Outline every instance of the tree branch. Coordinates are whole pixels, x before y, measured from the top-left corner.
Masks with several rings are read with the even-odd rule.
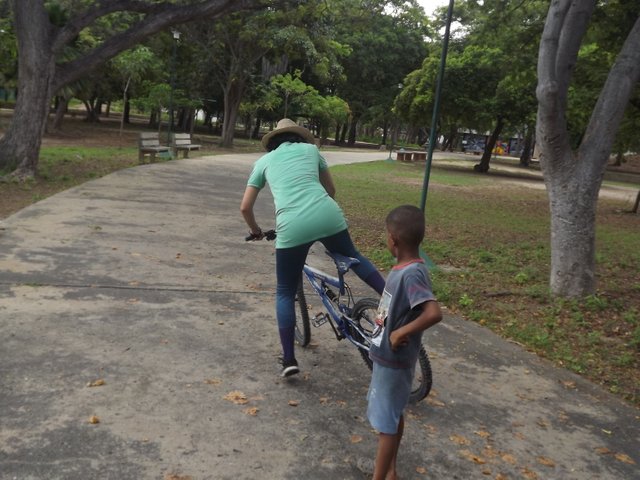
[[[636,85],[640,80],[640,16],[628,35],[618,56],[608,75],[607,79],[596,103],[579,149],[579,154],[595,158],[602,158],[606,161],[609,157],[617,130],[621,122],[630,97]],[[594,168],[600,167],[594,164]]]
[[[564,108],[566,105],[569,85],[577,59],[578,53],[595,7],[596,0],[582,0],[580,1],[567,2],[570,6],[566,15],[560,32],[559,43],[557,52],[555,69],[558,86],[558,103]]]
[[[112,3],[123,8],[137,8],[139,12],[145,9],[150,13],[135,25],[123,32],[116,34],[94,49],[81,57],[57,67],[52,91],[55,92],[65,85],[79,79],[89,71],[130,47],[140,42],[147,37],[171,26],[183,23],[200,18],[213,18],[240,10],[264,7],[266,3],[260,0],[211,0],[188,6],[178,6],[174,4],[158,4],[154,7],[145,7],[146,2],[131,0],[116,0]],[[111,8],[110,1],[101,3],[97,9],[102,15],[120,10]],[[100,17],[86,11],[78,17],[86,21]],[[70,31],[75,31],[79,24]]]

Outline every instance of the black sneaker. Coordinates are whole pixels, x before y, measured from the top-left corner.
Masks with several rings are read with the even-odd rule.
[[[286,362],[281,360],[282,365],[281,376],[284,377],[288,377],[299,373],[300,372],[297,361],[295,359]]]

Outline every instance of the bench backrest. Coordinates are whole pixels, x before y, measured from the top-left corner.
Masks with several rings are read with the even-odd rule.
[[[172,134],[172,144],[176,146],[186,145],[190,145],[191,143],[191,135],[188,133],[174,133],[176,134]]]
[[[156,132],[141,132],[139,138],[139,147],[156,147],[160,146],[159,138],[159,134]]]

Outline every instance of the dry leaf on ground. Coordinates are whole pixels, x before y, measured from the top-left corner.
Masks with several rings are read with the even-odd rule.
[[[446,406],[444,402],[435,399],[430,396],[429,395],[426,399],[427,404],[437,407],[444,407]]]
[[[244,410],[242,411],[247,415],[252,416],[256,416],[259,410],[257,407],[251,407]]]
[[[486,460],[479,456],[472,453],[471,451],[467,450],[461,450],[459,453],[464,457],[471,461],[472,461],[477,464],[485,464]]]
[[[536,480],[538,479],[538,475],[533,471],[525,467],[525,468],[522,469],[522,473],[525,478],[529,480]]]
[[[362,436],[358,435],[351,435],[350,440],[352,444],[354,444],[362,442],[363,438]]]
[[[236,404],[241,405],[248,403],[247,397],[246,396],[243,392],[239,391],[232,391],[223,397],[224,399]]]
[[[615,453],[615,458],[620,461],[624,463],[631,464],[635,464],[636,462],[627,455],[626,454],[618,453],[616,455]]]
[[[94,415],[90,417],[88,421],[91,424],[96,424],[100,423],[100,418]]]
[[[422,467],[416,467],[416,472],[420,474],[426,474],[427,472],[426,468]]]
[[[299,401],[295,400],[289,400],[288,403],[289,406],[297,406],[299,405]]]
[[[473,432],[477,435],[484,439],[489,438],[491,434],[489,432],[480,430],[482,431],[479,431]]]
[[[454,434],[449,437],[451,441],[459,445],[470,445],[471,443],[468,439],[461,435]]]
[[[105,381],[103,379],[99,379],[88,383],[87,386],[88,387],[94,387],[101,386],[105,385]]]
[[[517,461],[515,457],[513,455],[506,453],[501,457],[504,462],[512,465],[516,465]]]
[[[555,463],[553,460],[546,457],[539,456],[538,458],[537,456],[537,461],[541,464],[550,467],[555,467]]]
[[[187,475],[170,474],[166,474],[164,480],[193,480],[191,476]]]
[[[222,380],[218,378],[213,378],[211,379],[206,379],[205,378],[204,383],[211,385],[218,385],[222,383]]]

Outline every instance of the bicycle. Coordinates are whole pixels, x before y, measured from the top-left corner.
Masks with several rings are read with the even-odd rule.
[[[363,298],[356,301],[350,287],[344,278],[351,268],[359,263],[357,259],[324,251],[333,261],[336,268],[337,277],[305,263],[295,298],[296,312],[295,339],[302,348],[308,346],[311,338],[311,325],[317,328],[329,323],[338,341],[345,339],[357,347],[362,358],[369,369],[373,368],[373,363],[369,356],[369,350],[376,325],[375,319],[377,314],[378,300],[371,298]],[[421,345],[410,397],[410,403],[417,403],[428,395],[432,386],[432,372],[429,358],[423,345]],[[310,318],[305,284],[311,289],[309,293],[316,293],[325,309]],[[264,238],[271,240],[275,239],[275,231],[264,232]],[[255,240],[259,238],[250,235],[245,240]]]

